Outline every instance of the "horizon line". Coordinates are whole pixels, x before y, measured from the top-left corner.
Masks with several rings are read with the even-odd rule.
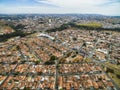
[[[120,15],[111,15],[99,14],[95,13],[97,14],[93,13],[0,13],[1,16],[2,14],[5,15],[19,15],[24,14],[22,15],[28,14],[28,15],[32,14],[36,14],[41,15],[39,14],[43,15],[42,14],[46,15],[51,14],[52,15],[57,14],[61,15],[70,14],[74,14],[78,15],[76,14],[81,15],[79,14],[84,15],[95,15],[108,16],[120,16]]]

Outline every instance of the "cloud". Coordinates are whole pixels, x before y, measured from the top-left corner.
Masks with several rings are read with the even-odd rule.
[[[64,12],[79,13],[92,13],[101,14],[112,15],[119,14],[120,16],[120,9],[119,11],[120,5],[120,0],[35,0],[38,2],[42,2],[46,4],[49,4],[58,6],[62,8]]]
[[[8,3],[7,6],[5,3],[3,4],[0,3],[0,13],[82,13],[93,14],[97,14],[114,15],[120,15],[120,9],[119,11],[120,5],[120,0],[22,0],[23,1],[21,2],[26,2],[25,4],[21,3],[23,4],[17,5],[16,4],[11,6],[11,3],[9,7]],[[17,0],[15,1],[19,1],[19,3],[18,4],[20,3],[21,0]]]
[[[43,2],[43,3],[55,5],[66,8],[78,8],[81,7],[79,8],[84,7],[91,6],[91,7],[104,4],[117,2],[119,0],[34,0],[38,2]]]

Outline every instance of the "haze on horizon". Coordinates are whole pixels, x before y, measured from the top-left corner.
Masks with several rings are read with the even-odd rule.
[[[31,14],[37,13],[38,14],[65,14],[69,13],[86,14],[99,14],[115,16],[120,16],[120,0],[0,0],[0,14],[20,14],[24,13]]]

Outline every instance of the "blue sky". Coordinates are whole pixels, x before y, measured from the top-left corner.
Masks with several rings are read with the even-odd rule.
[[[119,15],[120,17],[120,0],[0,0],[0,13],[11,14],[28,13],[41,13],[39,14],[45,13],[43,14],[48,13],[56,13],[61,14],[68,13],[72,13],[89,14],[96,14],[113,15]]]

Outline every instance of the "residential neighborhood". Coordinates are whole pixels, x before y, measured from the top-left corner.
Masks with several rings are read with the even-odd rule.
[[[120,48],[120,34],[119,30],[120,24],[117,24],[117,30],[112,30],[112,28],[107,28],[103,25],[102,27],[91,27],[89,22],[92,22],[92,25],[98,23],[106,22],[108,19],[115,20],[116,18],[97,16],[98,17],[104,19],[104,21],[94,20],[92,16],[90,17],[86,16],[84,20],[85,16],[63,15],[34,15],[29,16],[25,15],[21,16],[20,14],[17,19],[12,17],[8,19],[0,17],[0,22],[2,23],[0,27],[0,56],[0,89],[3,90],[32,90],[119,90],[120,88]],[[23,32],[19,34],[15,33],[21,31]],[[74,27],[70,22],[75,23]],[[119,22],[120,20],[119,18],[115,23]],[[8,28],[1,28],[5,26]],[[84,22],[85,25],[83,25],[83,20]],[[109,21],[109,26],[111,23]],[[79,23],[79,27],[77,26]]]

